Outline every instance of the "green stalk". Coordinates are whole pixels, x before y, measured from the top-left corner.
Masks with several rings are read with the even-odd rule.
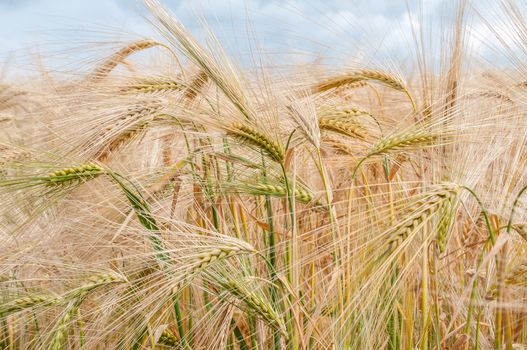
[[[80,309],[81,308],[77,309],[77,317],[76,321],[77,325],[79,331],[80,345],[81,350],[84,350],[85,348],[85,339],[84,324],[81,318],[81,314]]]
[[[234,326],[233,332],[235,336],[237,341],[240,348],[240,350],[249,350],[248,346],[239,327],[234,324],[234,321],[232,321],[232,323]]]
[[[146,202],[142,197],[136,187],[131,184],[137,192],[137,195],[132,192],[124,183],[121,179],[129,181],[117,173],[109,172],[110,176],[116,181],[126,195],[135,212],[140,223],[148,230],[152,233],[149,237],[158,260],[159,260],[163,267],[171,263],[171,259],[159,237],[160,231],[158,226],[155,220],[152,216]],[[186,348],[185,332],[184,331],[182,318],[179,304],[178,295],[174,295],[174,305],[176,318],[176,322],[178,326],[178,330],[183,347]]]
[[[270,275],[272,281],[277,281],[276,268],[276,247],[274,227],[273,218],[273,214],[271,197],[267,194],[265,197],[265,202],[268,230],[269,254],[268,258],[271,266]],[[276,287],[273,282],[270,287],[271,300],[276,307],[278,300],[278,292]],[[274,350],[279,350],[281,347],[280,341],[281,337],[280,332],[274,330],[273,335]],[[265,157],[262,150],[262,175],[265,182],[267,177],[266,172],[265,161]]]

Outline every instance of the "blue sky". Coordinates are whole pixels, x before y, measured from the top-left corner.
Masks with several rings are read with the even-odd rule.
[[[257,39],[259,49],[272,53],[294,53],[292,60],[302,57],[316,59],[317,55],[340,57],[375,57],[386,62],[390,60],[401,61],[411,54],[412,47],[411,28],[419,25],[417,14],[421,8],[425,24],[435,25],[438,19],[451,17],[453,0],[430,0],[414,1],[394,0],[164,0],[164,4],[172,10],[177,17],[199,36],[200,30],[196,14],[205,16],[231,54],[244,56],[250,49],[246,35]],[[0,0],[0,63],[5,62],[12,66],[22,66],[29,57],[39,54],[47,65],[58,66],[69,61],[80,60],[82,44],[124,40],[155,35],[155,31],[145,18],[147,12],[138,0]],[[475,40],[476,48],[482,50],[484,40]],[[435,29],[434,35],[440,35]],[[478,30],[483,33],[484,27]]]

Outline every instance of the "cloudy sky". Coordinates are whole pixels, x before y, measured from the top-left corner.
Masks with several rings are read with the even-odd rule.
[[[163,0],[164,4],[184,23],[199,36],[201,28],[197,19],[203,15],[217,33],[230,54],[243,56],[257,45],[257,50],[275,54],[290,53],[293,60],[303,57],[314,60],[319,56],[344,57],[349,56],[400,62],[413,51],[412,30],[418,28],[420,23],[437,28],[429,31],[437,43],[441,41],[441,25],[454,18],[453,0],[423,0],[419,1],[391,0]],[[60,65],[79,58],[82,44],[125,40],[155,35],[155,31],[147,19],[148,13],[139,0],[0,0],[0,64],[19,66],[33,55],[40,54],[46,65]],[[477,50],[484,51],[488,38],[473,42]],[[479,25],[479,37],[484,37],[485,29]]]

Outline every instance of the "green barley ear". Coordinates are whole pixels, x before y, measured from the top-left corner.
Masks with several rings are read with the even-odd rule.
[[[82,165],[66,168],[61,169],[50,173],[45,178],[41,179],[46,183],[51,186],[66,185],[77,182],[90,180],[104,173],[104,170],[98,165],[94,163],[87,163]]]
[[[128,280],[123,276],[119,274],[113,273],[104,273],[102,274],[98,274],[91,276],[86,279],[84,284],[77,288],[69,291],[63,295],[63,299],[76,299],[82,297],[91,291],[99,287],[111,284],[120,283],[124,283]]]
[[[251,145],[263,150],[265,152],[274,160],[278,162],[283,162],[285,155],[285,151],[283,146],[276,142],[270,139],[262,133],[251,127],[238,122],[234,122],[228,129],[228,133],[233,136]]]
[[[353,171],[353,176],[354,178],[358,169],[363,162],[371,157],[378,155],[387,154],[396,151],[406,151],[417,150],[427,146],[432,146],[437,139],[438,141],[438,135],[422,129],[405,131],[390,135],[381,139],[371,147],[367,154],[358,162]]]
[[[65,309],[62,316],[58,320],[55,325],[49,349],[52,350],[60,350],[64,349],[68,336],[69,330],[79,307],[81,302],[80,298],[71,301]]]
[[[289,336],[286,329],[284,320],[282,318],[267,299],[255,291],[248,288],[245,283],[240,283],[233,279],[229,278],[219,282],[223,288],[236,298],[244,302],[248,309],[253,312],[271,326],[282,334],[287,339]]]
[[[437,243],[440,253],[442,253],[445,251],[448,240],[448,235],[452,228],[454,221],[457,209],[458,201],[458,197],[456,193],[447,198],[443,203],[440,208],[438,212],[439,218],[439,222],[437,226]]]
[[[4,317],[9,315],[9,314],[38,306],[44,306],[56,304],[60,301],[60,298],[49,294],[34,294],[23,297],[14,299],[6,302],[0,305],[0,317]]]
[[[235,244],[219,246],[205,251],[189,258],[192,260],[188,262],[188,272],[184,273],[181,281],[179,281],[174,290],[176,292],[180,290],[188,280],[201,271],[205,270],[208,266],[217,261],[220,261],[236,255],[256,252],[255,248],[247,242],[240,240],[235,240]]]
[[[255,195],[263,195],[283,198],[287,196],[287,190],[285,186],[286,185],[273,183],[265,182],[267,183],[242,183],[234,184],[229,186],[236,190],[241,190],[244,192]],[[295,188],[294,195],[296,201],[306,204],[312,203],[316,207],[323,208],[323,205],[317,200],[315,200],[315,196],[313,192],[303,186],[298,186]]]
[[[422,148],[424,146],[431,146],[438,137],[438,135],[425,130],[413,130],[391,135],[381,139],[370,149],[367,156],[370,157],[375,155],[386,154],[392,151],[405,150],[413,150]]]
[[[176,347],[180,344],[178,339],[172,330],[171,330],[167,328],[161,334],[157,342],[158,344],[169,347]]]
[[[60,187],[64,187],[81,183],[91,180],[105,173],[105,170],[97,164],[93,163],[86,163],[80,165],[64,168],[51,172],[44,176],[35,176],[29,177],[9,178],[4,180],[0,180],[0,188],[3,187],[7,189],[12,188],[16,189],[37,186]]]

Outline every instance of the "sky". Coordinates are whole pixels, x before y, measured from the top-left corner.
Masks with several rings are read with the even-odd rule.
[[[414,47],[411,30],[420,26],[419,13],[426,25],[439,27],[438,21],[446,22],[453,17],[454,0],[268,0],[161,0],[198,38],[203,31],[199,19],[203,16],[217,34],[229,54],[242,57],[256,50],[272,54],[288,54],[289,60],[314,59],[326,56],[355,59],[377,59],[382,62],[401,61],[412,54]],[[39,55],[46,65],[58,67],[82,60],[81,48],[88,43],[93,46],[99,43],[132,40],[141,37],[156,36],[156,31],[148,21],[148,12],[139,0],[0,0],[0,65],[30,70],[32,66],[24,65],[29,58]],[[488,45],[488,37],[483,26],[479,25],[479,38],[473,44],[477,50],[484,51]],[[442,29],[432,29],[431,33],[437,43],[441,42]]]

